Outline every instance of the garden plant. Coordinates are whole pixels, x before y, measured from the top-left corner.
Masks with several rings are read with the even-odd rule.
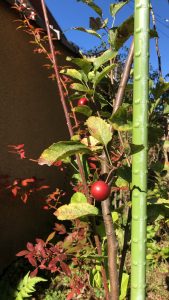
[[[57,56],[57,41],[54,41],[49,24],[45,2],[41,0],[47,33],[36,27],[24,13],[20,28],[25,29],[32,36],[36,51],[48,59],[48,68],[52,72],[51,76],[58,87],[70,140],[56,141],[41,153],[37,161],[38,164],[61,169],[67,174],[67,180],[70,184],[70,200],[65,192],[58,189],[48,196],[44,207],[57,217],[52,231],[46,239],[36,239],[35,244],[28,242],[27,249],[19,252],[16,256],[27,258],[30,264],[30,269],[15,288],[11,289],[9,299],[22,299],[26,298],[51,300],[58,299],[94,299],[119,300],[167,299],[169,295],[167,271],[169,256],[168,238],[169,226],[169,197],[168,193],[169,175],[169,138],[168,134],[169,94],[169,84],[162,76],[161,72],[149,69],[149,38],[159,39],[154,27],[150,31],[150,2],[146,0],[135,0],[134,14],[117,27],[115,21],[119,12],[129,1],[117,1],[110,5],[111,21],[103,18],[102,9],[92,0],[79,0],[92,9],[96,17],[90,17],[90,28],[77,27],[73,28],[97,37],[101,44],[99,54],[92,50],[90,54],[79,53],[79,57],[67,57],[64,68],[59,67],[59,56]],[[130,49],[124,49],[124,44],[128,39],[131,44]],[[15,8],[21,11],[21,7],[17,4]]]

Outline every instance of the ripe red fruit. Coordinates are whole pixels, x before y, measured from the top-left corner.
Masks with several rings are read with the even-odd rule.
[[[101,181],[96,181],[96,182],[92,184],[91,189],[91,194],[95,199],[97,201],[102,201],[106,199],[110,194],[110,188],[108,184],[103,181],[99,180]]]
[[[78,106],[82,106],[87,104],[88,100],[86,97],[83,97],[79,99],[78,102]]]

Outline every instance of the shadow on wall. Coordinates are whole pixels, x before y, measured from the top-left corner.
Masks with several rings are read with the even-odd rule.
[[[56,83],[48,79],[48,72],[43,66],[46,62],[42,56],[34,53],[32,46],[29,42],[29,36],[21,30],[16,30],[18,24],[13,21],[19,17],[11,7],[3,1],[0,1],[0,38],[1,42],[0,53],[0,74],[1,78],[0,91],[0,155],[1,159],[0,166],[0,176],[8,174],[12,183],[17,178],[30,178],[35,177],[44,179],[44,184],[49,185],[52,191],[57,187],[64,188],[65,177],[54,168],[50,168],[46,166],[40,166],[35,163],[25,159],[21,160],[15,155],[8,152],[8,145],[16,145],[24,143],[27,157],[37,159],[45,148],[46,148],[54,142],[67,139],[68,134],[62,109],[57,92]],[[31,198],[26,205],[20,200],[14,199],[10,193],[1,189],[0,200],[0,235],[1,239],[0,246],[0,271],[14,259],[17,252],[25,248],[26,241],[34,241],[35,237],[41,237],[49,233],[50,223],[49,214],[42,209],[43,204],[41,198],[41,192],[37,193],[32,193]],[[72,55],[62,45],[58,45],[59,49],[63,54],[59,57],[59,63],[63,65],[65,56]]]

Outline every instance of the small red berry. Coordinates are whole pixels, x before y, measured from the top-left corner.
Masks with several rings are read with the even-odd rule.
[[[88,100],[86,97],[83,97],[79,99],[78,102],[78,106],[82,106],[87,104]]]
[[[110,194],[110,188],[108,184],[103,181],[99,180],[101,181],[96,181],[96,182],[92,184],[91,189],[91,194],[95,199],[97,201],[102,201],[106,199]]]

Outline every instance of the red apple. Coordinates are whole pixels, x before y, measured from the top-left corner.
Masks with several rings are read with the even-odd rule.
[[[106,199],[110,194],[110,188],[108,184],[103,181],[99,180],[92,184],[91,189],[91,194],[95,199],[97,201],[102,201]]]
[[[88,100],[86,97],[83,97],[79,99],[78,102],[78,106],[82,106],[87,104]]]

